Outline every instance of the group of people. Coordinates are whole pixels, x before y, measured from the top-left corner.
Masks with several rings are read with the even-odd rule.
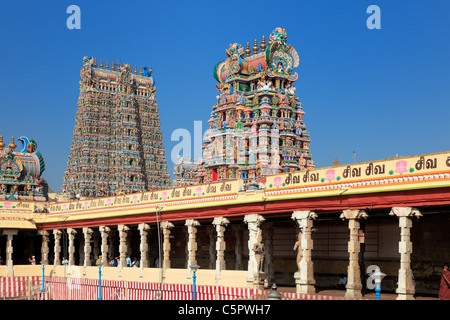
[[[127,253],[125,259],[127,268],[128,267],[138,267],[141,265],[140,264],[139,260],[137,260],[136,256],[132,262],[131,259]],[[111,259],[110,260],[108,256],[107,263],[107,265],[113,267],[118,267],[119,265],[120,258],[118,257]],[[92,266],[96,266],[102,263],[103,259],[101,255],[99,256],[97,260],[96,261],[93,255],[91,255],[91,264]]]

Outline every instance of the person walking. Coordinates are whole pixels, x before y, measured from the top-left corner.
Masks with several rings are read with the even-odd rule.
[[[449,267],[448,263],[444,263],[443,269],[441,273],[441,277],[439,295],[439,299],[442,300],[450,300],[450,274]]]

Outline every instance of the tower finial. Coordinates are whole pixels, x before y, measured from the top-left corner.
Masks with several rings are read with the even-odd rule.
[[[108,60],[106,60],[106,69],[109,70],[109,67]]]
[[[94,60],[94,67],[97,68],[97,61],[95,57]]]
[[[252,49],[253,49],[254,54],[257,54],[258,53],[258,49],[259,49],[257,44],[257,40],[255,38],[254,43],[254,45]]]
[[[260,44],[261,52],[264,52],[266,48],[265,40],[265,36],[263,34],[262,38],[261,45]]]
[[[101,58],[100,67],[102,70],[103,68],[103,62]]]
[[[0,150],[4,150],[2,149],[6,146],[5,145],[3,141],[3,137],[4,136],[0,135]]]
[[[135,65],[134,73],[136,76],[137,72],[137,66]]]
[[[139,74],[142,75],[143,75],[142,69],[142,65],[140,68],[140,70]]]
[[[111,70],[114,71],[115,71],[115,65],[113,60]]]
[[[16,144],[14,142],[14,138],[13,136],[10,145],[9,143],[9,147],[13,152],[16,147]]]
[[[250,47],[249,46],[249,42],[247,42],[247,46],[245,52],[247,57],[249,57],[251,53]]]

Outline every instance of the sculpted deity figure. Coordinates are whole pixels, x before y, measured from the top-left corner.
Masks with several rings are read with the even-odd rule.
[[[302,258],[301,240],[301,232],[299,232],[298,235],[298,239],[295,244],[293,250],[296,251],[297,249],[297,254],[296,261],[299,273],[300,271],[300,262]]]
[[[263,263],[265,250],[264,248],[264,244],[262,242],[262,230],[259,230],[258,234],[257,239],[253,246],[253,250],[255,254],[256,266],[256,270],[259,270],[257,271],[262,272]]]

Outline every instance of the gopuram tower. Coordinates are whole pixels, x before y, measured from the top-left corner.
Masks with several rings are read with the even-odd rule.
[[[98,67],[96,59],[84,56],[81,70],[80,91],[71,147],[61,193],[72,196],[93,197],[107,196],[169,187],[171,183],[168,173],[155,94],[154,80],[151,74],[151,70],[134,68],[134,73],[128,64],[121,65],[112,63],[111,70],[107,60],[105,67],[102,60]]]
[[[214,76],[218,83],[216,87],[219,92],[209,120],[209,128],[204,136],[202,149],[204,157],[194,170],[188,166],[184,168],[182,160],[174,166],[177,185],[190,184],[191,176],[183,178],[182,174],[197,175],[197,184],[238,178],[251,182],[267,175],[315,168],[309,148],[310,138],[303,119],[304,113],[293,83],[298,79],[298,74],[294,71],[299,65],[299,55],[293,47],[287,44],[287,34],[284,28],[276,28],[270,36],[266,45],[264,35],[259,48],[256,39],[252,50],[248,42],[246,50],[239,44],[231,44],[226,51],[227,59],[216,64],[214,68]]]

